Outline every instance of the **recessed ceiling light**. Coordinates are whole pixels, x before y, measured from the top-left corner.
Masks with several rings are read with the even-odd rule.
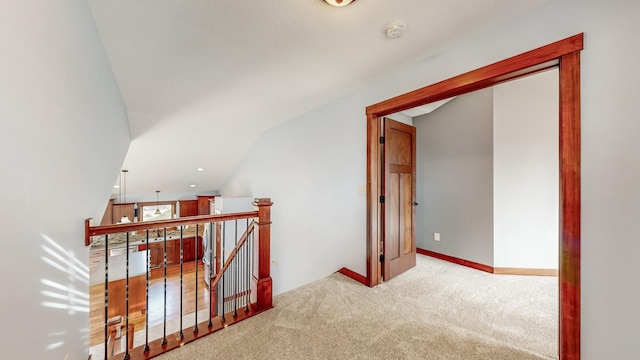
[[[340,7],[345,6],[351,3],[356,0],[323,0],[326,2],[331,5],[336,7]]]
[[[195,169],[199,172],[203,172],[204,170],[204,168],[200,168],[202,167]]]
[[[119,185],[115,185],[113,186],[115,189],[119,189],[121,187]]]
[[[192,188],[194,188],[198,185],[194,184],[188,185]]]

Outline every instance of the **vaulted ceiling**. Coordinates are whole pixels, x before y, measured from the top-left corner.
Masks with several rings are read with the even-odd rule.
[[[89,0],[97,26],[128,112],[132,142],[123,165],[128,170],[127,187],[128,194],[146,194],[153,198],[157,189],[167,193],[204,193],[217,190],[263,131],[341,97],[364,85],[371,79],[405,64],[425,59],[454,44],[500,24],[506,23],[552,0],[358,0],[345,7],[333,7],[320,0]],[[407,31],[400,39],[388,39],[384,32],[391,23],[402,23]]]

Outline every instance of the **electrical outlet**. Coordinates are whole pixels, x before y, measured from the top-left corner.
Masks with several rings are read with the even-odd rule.
[[[434,235],[434,241],[440,241],[440,233],[435,232]]]

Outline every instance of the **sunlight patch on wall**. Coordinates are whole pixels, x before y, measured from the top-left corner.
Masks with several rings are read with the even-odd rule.
[[[45,308],[64,310],[68,315],[72,316],[78,313],[89,313],[89,295],[87,289],[89,282],[89,267],[77,259],[73,251],[65,249],[47,235],[41,234],[44,241],[41,246],[42,252],[40,258],[43,262],[60,273],[54,273],[56,279],[60,279],[60,274],[66,277],[66,281],[60,282],[45,278],[39,279],[42,286],[40,293],[44,298],[39,304]],[[46,350],[50,351],[64,346],[65,342],[60,340],[66,336],[66,331],[55,332],[51,333],[47,336],[52,338],[50,343],[46,346]],[[82,337],[87,339],[88,344],[88,329],[84,329]]]

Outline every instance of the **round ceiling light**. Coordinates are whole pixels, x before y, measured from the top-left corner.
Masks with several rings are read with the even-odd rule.
[[[389,25],[386,30],[386,36],[391,39],[396,39],[404,35],[405,31],[405,26],[402,24],[398,23],[394,23],[394,24]]]
[[[356,0],[323,0],[327,3],[333,6],[338,7],[342,7],[348,5]]]

